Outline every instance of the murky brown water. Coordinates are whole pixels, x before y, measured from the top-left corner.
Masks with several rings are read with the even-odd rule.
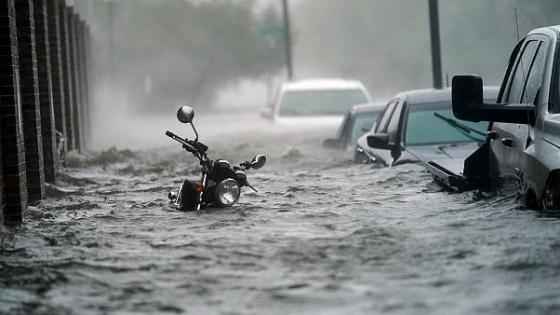
[[[211,157],[240,162],[257,153],[268,153],[270,164],[249,176],[259,193],[245,191],[235,208],[194,213],[177,212],[167,205],[167,192],[180,184],[186,174],[196,174],[196,162],[171,142],[165,149],[134,152],[109,151],[70,161],[75,165],[83,163],[84,167],[66,169],[56,186],[49,187],[50,197],[39,205],[30,208],[25,225],[16,229],[0,228],[0,314],[188,313],[195,314],[340,314],[381,313],[385,314],[560,313],[560,223],[557,218],[518,208],[512,195],[485,196],[477,193],[451,194],[441,191],[421,167],[414,165],[385,169],[348,163],[346,158],[320,148],[320,137],[293,132],[286,136],[276,132],[259,132],[257,136],[247,127],[231,131],[216,131],[209,140]]]

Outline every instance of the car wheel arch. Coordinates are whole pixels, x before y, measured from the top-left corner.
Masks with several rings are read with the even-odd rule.
[[[530,188],[526,191],[525,198],[525,205],[528,209],[535,210],[539,210],[543,209],[542,202],[541,198],[539,198],[536,192],[531,188]]]

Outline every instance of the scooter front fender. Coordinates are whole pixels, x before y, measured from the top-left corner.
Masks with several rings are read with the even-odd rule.
[[[180,188],[178,193],[178,197],[174,205],[178,209],[184,211],[192,211],[197,210],[198,198],[199,193],[194,190],[193,185],[191,181],[187,179],[183,183]]]

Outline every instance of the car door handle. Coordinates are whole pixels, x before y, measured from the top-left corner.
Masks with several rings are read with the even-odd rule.
[[[502,138],[501,141],[503,145],[508,147],[512,147],[513,143],[512,139],[510,138]]]

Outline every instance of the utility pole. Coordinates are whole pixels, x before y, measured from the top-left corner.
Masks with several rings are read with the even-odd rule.
[[[442,69],[441,52],[440,34],[439,19],[439,15],[438,0],[429,0],[429,12],[430,24],[431,44],[432,64],[433,80],[433,87],[437,89],[443,89]]]
[[[293,67],[292,44],[291,32],[290,13],[289,7],[288,0],[282,0],[283,15],[284,25],[284,32],[286,63],[288,79],[289,81],[293,80],[294,74]]]
[[[111,87],[114,83],[114,72],[115,60],[114,62],[115,54],[115,1],[110,1],[106,3],[107,13],[107,25],[108,35],[109,47],[109,51],[110,81]]]

